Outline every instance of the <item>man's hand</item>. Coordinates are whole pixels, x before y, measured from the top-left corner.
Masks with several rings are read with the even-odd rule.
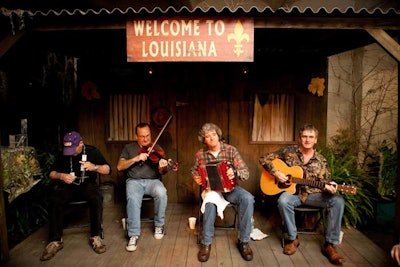
[[[233,169],[232,168],[228,168],[226,173],[227,177],[231,180],[235,178],[235,173]]]
[[[164,159],[160,159],[159,162],[159,168],[163,168],[168,166],[168,161]]]
[[[337,183],[332,181],[330,183],[326,183],[325,186],[325,190],[331,193],[331,194],[335,194],[337,190]]]
[[[203,184],[202,183],[202,179],[200,175],[195,175],[197,176],[193,176],[193,180],[199,185]]]
[[[97,166],[89,161],[79,161],[80,165],[81,163],[81,168],[85,170],[91,171],[95,171],[95,167]]]
[[[142,162],[146,161],[149,156],[149,154],[145,153],[141,153],[135,157],[137,159],[133,161],[137,162],[141,162],[142,160]]]
[[[284,183],[288,181],[289,177],[284,174],[284,173],[280,171],[275,171],[277,172],[273,172],[275,173],[273,174],[276,179],[279,179],[277,180],[281,183]]]
[[[65,173],[61,173],[60,176],[60,180],[64,181],[65,183],[70,184],[76,179],[76,176],[69,174]]]
[[[396,244],[398,245],[394,245],[391,250],[391,255],[394,261],[396,261],[399,266],[400,264],[400,244]]]

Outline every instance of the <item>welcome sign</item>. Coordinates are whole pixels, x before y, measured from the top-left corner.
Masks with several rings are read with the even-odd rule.
[[[252,18],[183,18],[176,18],[138,19],[127,21],[126,25],[127,47],[127,62],[184,61],[210,61],[252,62],[254,59],[254,23]]]

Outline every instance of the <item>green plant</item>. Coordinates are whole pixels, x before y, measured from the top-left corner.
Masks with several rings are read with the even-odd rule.
[[[374,177],[374,187],[372,191],[382,200],[386,200],[391,201],[395,200],[396,196],[396,189],[395,191],[397,176],[397,153],[396,149],[388,145],[387,141],[383,141],[374,154],[368,154],[368,171],[370,176]]]
[[[22,195],[17,198],[7,206],[7,222],[9,247],[12,247],[17,244],[39,228],[48,222],[48,215],[49,193],[53,190],[54,184],[48,177],[50,167],[54,162],[56,153],[58,153],[57,148],[48,147],[43,150],[37,149],[37,158],[40,164],[43,176],[40,182],[35,185],[30,191]]]
[[[345,209],[343,217],[343,222],[346,227],[356,227],[364,225],[367,220],[374,217],[374,197],[369,188],[374,187],[374,179],[365,171],[358,168],[357,159],[354,155],[351,144],[348,138],[348,131],[344,130],[333,137],[330,144],[320,151],[326,158],[332,173],[332,179],[339,184],[343,184],[352,185],[357,187],[357,192],[355,195],[349,194],[342,194],[345,201]]]

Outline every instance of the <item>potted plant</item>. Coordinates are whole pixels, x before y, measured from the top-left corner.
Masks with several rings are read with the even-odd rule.
[[[343,217],[343,222],[346,227],[355,227],[363,225],[374,216],[374,196],[369,188],[374,188],[374,179],[364,170],[358,167],[357,157],[355,155],[354,148],[348,134],[349,130],[343,130],[331,138],[331,142],[319,152],[326,157],[332,174],[332,179],[339,184],[353,185],[358,188],[356,194],[342,194],[345,201],[345,209]]]

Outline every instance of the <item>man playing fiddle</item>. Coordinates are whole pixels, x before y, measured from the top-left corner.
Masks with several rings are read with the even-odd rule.
[[[126,145],[121,152],[119,160],[117,164],[117,170],[124,172],[126,180],[127,214],[127,227],[128,241],[126,250],[131,252],[137,250],[137,245],[141,232],[141,208],[144,195],[149,195],[153,197],[154,201],[154,239],[162,239],[164,235],[165,214],[167,205],[167,191],[164,185],[160,179],[160,177],[168,172],[168,162],[164,157],[164,152],[161,147],[157,144],[153,146],[152,141],[150,125],[144,122],[137,124],[135,130],[137,137],[137,141]],[[152,147],[155,152],[149,151]]]

